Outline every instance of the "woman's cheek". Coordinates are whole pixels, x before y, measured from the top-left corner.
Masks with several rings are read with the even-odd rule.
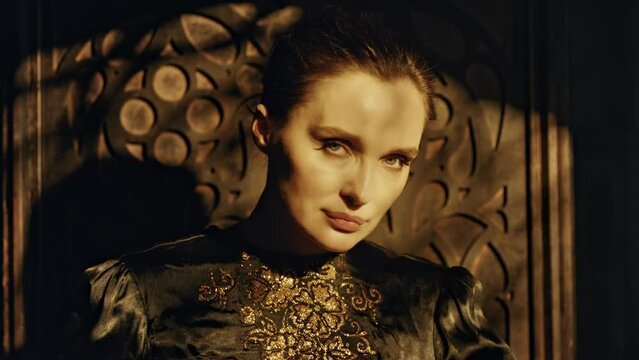
[[[314,152],[307,153],[297,159],[295,168],[299,185],[304,188],[305,192],[310,192],[315,196],[320,195],[338,186],[342,167],[338,166],[338,161],[329,158],[319,150],[314,150]]]
[[[404,174],[395,174],[391,173],[389,177],[386,178],[385,189],[382,193],[383,199],[383,203],[386,210],[392,205],[402,192],[405,187],[407,181],[408,173]]]

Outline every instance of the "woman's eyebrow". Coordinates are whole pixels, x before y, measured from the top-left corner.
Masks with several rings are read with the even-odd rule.
[[[364,145],[360,137],[336,127],[326,126],[312,126],[310,129],[311,134],[315,137],[335,137],[349,142],[351,146],[361,149]],[[416,158],[419,152],[419,149],[415,147],[409,147],[405,148],[397,148],[387,152],[389,154],[395,154],[404,156],[407,158],[412,159]]]
[[[359,148],[363,148],[363,143],[360,137],[354,134],[350,133],[338,128],[329,126],[312,126],[310,129],[311,134],[316,137],[333,137],[337,138],[342,139],[349,142],[353,147]]]
[[[412,148],[399,148],[389,151],[389,153],[394,154],[405,156],[407,158],[412,159],[416,158],[419,152],[419,150],[420,149],[411,147]]]

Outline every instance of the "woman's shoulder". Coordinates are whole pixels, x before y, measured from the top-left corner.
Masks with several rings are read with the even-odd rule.
[[[192,295],[193,289],[197,289],[200,279],[206,278],[205,268],[202,264],[219,262],[226,256],[220,235],[214,230],[159,244],[148,249],[126,254],[116,259],[107,260],[85,270],[85,275],[88,297],[80,310],[86,323],[87,335],[80,335],[78,350],[74,348],[71,358],[120,359],[146,356],[150,348],[148,334],[149,328],[149,320],[154,318],[166,308],[162,304],[174,304]],[[115,342],[120,346],[112,346]]]
[[[213,228],[175,240],[161,243],[144,250],[127,253],[116,259],[110,259],[86,269],[85,276],[94,290],[102,285],[119,283],[124,284],[132,284],[141,289],[146,288],[147,283],[152,282],[155,288],[158,283],[165,283],[163,277],[169,277],[192,276],[199,273],[199,269],[207,269],[214,265],[234,261],[239,258],[234,248],[228,245],[229,240],[223,230]]]
[[[449,266],[436,263],[424,258],[407,254],[400,254],[379,244],[365,240],[349,252],[349,261],[357,267],[367,268],[373,271],[385,273],[389,276],[396,276],[412,285],[423,284],[434,285],[453,290],[456,294],[465,289],[469,290],[482,285],[466,268],[459,266]]]
[[[195,265],[214,262],[223,261],[227,258],[233,250],[227,246],[228,240],[223,230],[217,228],[211,227],[196,233],[173,240],[160,243],[146,249],[125,254],[114,260],[109,260],[105,263],[115,263],[127,266],[130,270],[135,271],[160,267]]]
[[[179,301],[192,298],[193,289],[197,289],[206,278],[211,269],[220,264],[238,262],[239,256],[234,248],[227,244],[229,240],[224,232],[216,228],[206,230],[201,233],[176,240],[162,243],[145,250],[125,254],[117,259],[108,260],[86,269],[85,274],[91,293],[91,302],[96,306],[103,302],[119,298],[113,294],[125,293],[136,301],[128,301],[136,309],[145,309],[153,314],[163,309],[153,306],[164,302]]]
[[[348,252],[349,262],[357,266],[363,266],[377,271],[390,272],[400,275],[415,276],[442,276],[448,268],[443,265],[435,263],[427,259],[407,254],[401,254],[379,244],[368,240],[364,240]]]

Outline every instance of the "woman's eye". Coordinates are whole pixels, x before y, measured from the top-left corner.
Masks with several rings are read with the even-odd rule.
[[[323,148],[327,150],[328,152],[339,155],[342,155],[346,153],[346,149],[345,146],[340,143],[336,141],[326,141],[323,146]]]
[[[410,161],[406,159],[399,157],[389,157],[384,160],[386,165],[388,165],[388,166],[396,169],[400,169],[406,166],[410,165]]]

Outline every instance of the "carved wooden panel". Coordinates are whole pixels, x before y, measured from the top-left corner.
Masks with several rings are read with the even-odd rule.
[[[261,91],[262,69],[274,35],[296,21],[301,15],[300,8],[288,7],[259,15],[257,6],[250,3],[211,6],[177,16],[161,26],[134,38],[126,28],[117,28],[66,51],[60,58],[59,71],[77,68],[84,62],[102,63],[83,85],[73,80],[66,91],[67,117],[77,131],[74,141],[80,157],[95,157],[98,161],[123,159],[167,167],[180,167],[192,174],[195,180],[194,191],[212,222],[223,225],[247,216],[253,208],[264,182],[264,159],[252,144],[248,128],[252,119],[250,109],[254,106]],[[96,116],[100,117],[97,128],[87,127],[84,123]]]
[[[73,305],[64,299],[78,294],[72,278],[92,263],[196,230],[209,223],[225,226],[249,215],[264,187],[266,159],[255,147],[250,136],[251,109],[260,96],[262,70],[274,36],[303,16],[302,8],[265,2],[189,6],[169,17],[113,24],[113,28],[66,44],[53,43],[16,71],[24,87],[24,98],[17,98],[16,128],[37,128],[19,134],[39,145],[16,160],[28,174],[15,183],[33,186],[34,199],[17,218],[14,255],[5,255],[24,269],[37,269],[20,278],[17,271],[2,273],[25,283],[39,279],[38,286],[25,285],[24,297],[11,300],[25,319],[16,316],[29,346],[40,347],[61,342],[45,335]],[[529,89],[526,81],[525,52],[513,45],[515,21],[527,15],[492,1],[491,12],[469,0],[452,2],[440,1],[396,7],[374,6],[380,18],[414,38],[437,73],[436,118],[426,125],[420,158],[415,161],[407,187],[370,238],[398,252],[414,254],[442,264],[466,266],[484,285],[483,307],[491,324],[511,345],[520,359],[533,357],[534,340],[545,335],[535,324],[540,295],[528,268],[542,266],[528,249],[540,247],[530,243],[542,226],[534,211],[545,190],[531,179],[542,159],[526,153],[541,140],[532,129],[525,97]],[[311,0],[302,4],[305,11],[312,11],[317,4]],[[11,335],[4,335],[6,350],[9,346]]]
[[[484,31],[478,31],[479,23],[467,21],[469,15],[452,6],[416,6],[395,17],[412,20],[403,29],[415,35],[438,75],[436,105],[437,118],[427,124],[423,139],[422,155],[412,168],[412,175],[404,192],[373,236],[375,240],[390,248],[424,257],[440,264],[465,266],[480,279],[484,287],[484,310],[492,326],[522,357],[528,344],[527,314],[528,310],[527,253],[525,112],[507,103],[524,89],[510,78],[511,67],[504,48]]]

